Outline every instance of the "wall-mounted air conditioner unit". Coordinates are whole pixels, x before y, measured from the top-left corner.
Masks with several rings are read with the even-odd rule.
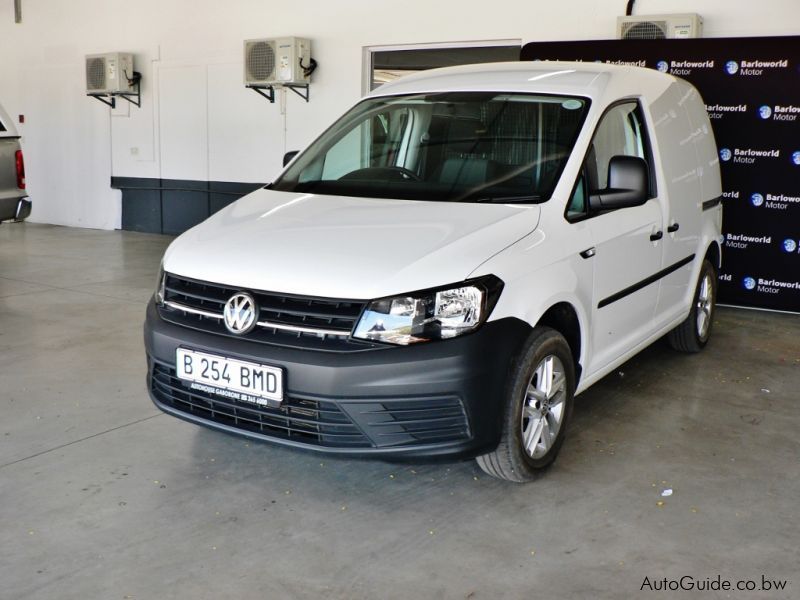
[[[122,53],[107,53],[103,54],[87,55],[85,59],[86,75],[86,93],[90,95],[128,93],[133,93],[136,87],[130,83],[135,80],[133,58],[132,54]]]
[[[622,16],[617,18],[617,37],[621,39],[651,39],[694,38],[702,37],[703,21],[699,14],[693,13],[682,14]]]
[[[310,83],[310,73],[312,64],[310,40],[295,37],[285,38],[244,40],[244,81],[246,86],[272,86],[289,85],[303,86]]]

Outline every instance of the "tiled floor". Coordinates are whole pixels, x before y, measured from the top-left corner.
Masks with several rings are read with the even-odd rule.
[[[686,576],[736,580],[789,579],[786,592],[722,592],[720,598],[800,598],[800,341],[800,317],[734,309],[719,309],[712,343],[700,356],[678,355],[659,342],[579,397],[566,444],[554,468],[535,485],[511,485],[485,477],[473,463],[399,464],[329,458],[248,441],[197,427],[159,413],[147,397],[141,326],[161,254],[170,239],[160,236],[25,224],[0,227],[0,599],[320,598],[627,598],[638,596],[644,582]]]

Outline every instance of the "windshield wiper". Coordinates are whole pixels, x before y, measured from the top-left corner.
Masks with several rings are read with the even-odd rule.
[[[542,200],[540,195],[528,195],[526,196],[494,196],[478,197],[473,200],[473,202],[480,203],[495,203],[506,204],[529,203],[536,203]]]

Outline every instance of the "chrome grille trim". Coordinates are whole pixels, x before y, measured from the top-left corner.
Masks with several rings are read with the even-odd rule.
[[[322,336],[334,336],[347,337],[351,334],[349,330],[340,330],[313,328],[295,326],[265,321],[259,321],[256,325],[263,328],[272,329],[297,333],[307,333]],[[164,301],[164,305],[170,308],[188,313],[219,320],[224,319],[222,314],[190,307],[173,301]]]
[[[285,331],[315,334],[322,336],[341,336],[346,337],[350,335],[350,330],[336,330],[312,328],[306,328],[263,321],[257,322],[257,326],[265,328],[271,328]]]
[[[185,312],[219,320],[223,318],[222,314],[215,313],[191,307],[171,301],[164,301],[163,305],[167,307]]]

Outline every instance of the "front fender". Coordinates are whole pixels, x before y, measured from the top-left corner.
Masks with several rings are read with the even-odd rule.
[[[589,327],[593,281],[593,260],[581,258],[580,251],[591,245],[589,229],[577,223],[571,232],[568,243],[558,245],[549,240],[542,230],[537,230],[482,265],[471,276],[493,274],[501,278],[505,285],[499,300],[492,313],[490,320],[512,317],[526,322],[532,327],[537,325],[545,313],[552,307],[560,303],[566,303],[574,309],[580,329],[580,363],[586,366],[590,347]]]

